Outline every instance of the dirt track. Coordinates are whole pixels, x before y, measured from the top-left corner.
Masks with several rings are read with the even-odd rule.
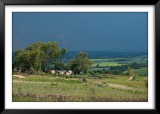
[[[131,87],[123,86],[124,85],[111,84],[109,82],[108,86],[112,88],[122,89],[131,90],[137,90]],[[25,81],[13,80],[13,83],[30,83],[34,84],[32,83],[37,84],[51,84],[51,82],[39,82]],[[20,78],[22,78],[22,76],[17,76]],[[24,78],[25,78],[25,77],[24,76]]]
[[[19,78],[27,78],[21,75],[12,75]]]

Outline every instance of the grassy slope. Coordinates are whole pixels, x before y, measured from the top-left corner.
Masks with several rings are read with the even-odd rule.
[[[148,96],[147,92],[147,88],[145,87],[145,83],[144,81],[145,77],[139,77],[139,81],[129,81],[127,76],[116,76],[116,79],[109,78],[101,79],[87,79],[87,82],[82,82],[80,79],[76,78],[71,78],[67,79],[58,77],[36,76],[28,77],[22,79],[17,77],[13,77],[13,101],[17,102],[18,101],[22,101],[27,102],[32,101],[30,102],[36,101],[40,101],[44,102],[49,101],[74,101],[78,102],[89,101],[100,101],[104,102],[111,101],[147,101]],[[98,83],[107,83],[105,84],[109,86],[100,87],[95,85]],[[117,86],[112,86],[115,85]]]

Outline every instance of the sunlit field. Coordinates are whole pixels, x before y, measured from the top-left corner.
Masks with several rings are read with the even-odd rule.
[[[128,76],[102,75],[105,77],[103,78],[85,78],[83,77],[79,78],[75,76],[64,77],[56,76],[25,76],[13,75],[13,102],[62,102],[60,101],[69,102],[139,102],[147,102],[148,100],[148,91],[146,83],[146,77],[142,77],[136,76],[137,80],[133,80],[131,81]]]

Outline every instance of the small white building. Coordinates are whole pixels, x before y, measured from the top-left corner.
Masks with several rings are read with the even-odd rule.
[[[74,74],[73,73],[73,71],[69,70],[70,71],[64,70],[51,70],[50,73],[55,74],[68,75]]]
[[[57,75],[58,74],[61,74],[62,75],[66,73],[66,70],[56,70]]]
[[[66,72],[65,75],[71,75],[72,73],[72,71],[70,70]]]
[[[51,73],[54,74],[57,72],[55,70],[51,70]]]

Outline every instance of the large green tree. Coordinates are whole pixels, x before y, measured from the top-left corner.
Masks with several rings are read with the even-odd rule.
[[[81,72],[86,73],[87,69],[91,66],[91,62],[88,58],[88,54],[85,52],[81,52],[77,54],[76,54],[72,61],[71,62],[71,68],[74,72],[76,74],[80,74]]]
[[[22,52],[23,53],[24,50],[20,48],[21,49],[16,50],[14,54],[13,61],[13,68],[16,67],[18,68],[16,69],[20,69],[22,66],[22,64],[19,59],[19,56]]]
[[[50,70],[51,65],[54,65],[52,64],[56,65],[57,63],[57,61],[61,61],[63,56],[64,55],[65,55],[67,51],[65,50],[67,49],[62,48],[64,49],[60,49],[58,43],[56,42],[48,42],[48,44],[47,42],[43,48],[42,47],[43,56],[43,60],[44,64],[47,68],[47,70]]]
[[[51,66],[52,65],[57,63],[57,61],[61,61],[62,57],[66,52],[66,49],[62,48],[64,49],[59,48],[59,46],[57,42],[49,42],[45,43],[43,42],[40,42],[33,44],[29,46],[24,50],[19,49],[15,52],[15,56],[14,63],[16,67],[20,67],[22,69],[26,70],[30,70],[31,68],[38,71],[38,70],[42,70],[49,71]]]

